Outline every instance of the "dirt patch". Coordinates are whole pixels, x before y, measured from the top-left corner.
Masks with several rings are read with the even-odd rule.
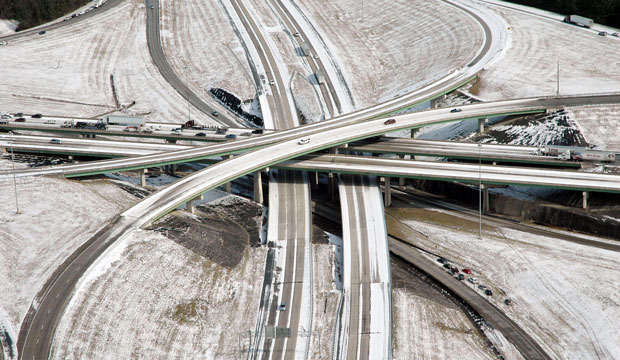
[[[260,204],[248,201],[240,198],[232,197],[225,203],[218,203],[214,205],[208,204],[204,205],[200,205],[196,208],[200,211],[202,217],[217,219],[223,219],[231,221],[246,231],[249,236],[249,246],[256,247],[261,245],[260,232],[261,228],[262,208]]]

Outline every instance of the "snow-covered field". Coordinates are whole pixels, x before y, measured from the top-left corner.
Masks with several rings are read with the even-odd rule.
[[[212,87],[222,88],[234,94],[242,100],[251,100],[255,97],[254,82],[251,78],[251,71],[243,48],[235,33],[227,14],[221,2],[216,0],[189,0],[181,1],[166,0],[160,1],[161,11],[160,16],[162,41],[165,54],[172,67],[180,78],[189,82],[191,89],[205,100],[212,98],[208,91]]]
[[[559,75],[560,79],[559,90],[561,95],[611,92],[620,91],[620,62],[617,56],[620,45],[620,39],[600,36],[594,31],[563,23],[557,18],[552,19],[545,17],[535,16],[504,7],[490,5],[486,5],[506,20],[510,27],[511,45],[503,58],[486,69],[480,77],[480,81],[470,91],[475,95],[486,100],[495,100],[550,95],[555,95],[557,88],[557,70],[559,61]],[[534,9],[530,9],[535,14],[541,13]]]
[[[16,214],[14,184],[12,180],[0,181],[0,268],[5,270],[0,272],[0,327],[7,328],[15,344],[22,321],[39,289],[60,264],[77,248],[108,221],[135,201],[134,197],[106,181],[99,180],[78,182],[48,177],[17,178],[17,191],[20,214]],[[1,159],[0,169],[7,170],[12,168],[11,162]],[[16,168],[24,166],[16,163]]]
[[[570,117],[575,119],[583,136],[584,136],[588,143],[597,145],[597,148],[613,151],[620,152],[620,136],[617,135],[620,133],[620,105],[606,105],[604,106],[595,106],[573,107],[567,109]],[[618,90],[620,90],[620,84],[618,84]]]
[[[454,7],[438,1],[404,0],[385,2],[339,0],[335,1],[305,0],[297,2],[327,43],[343,71],[349,87],[353,93],[357,109],[378,103],[420,87],[466,65],[480,49],[484,35],[475,20]]]
[[[143,358],[156,359],[181,358],[236,359],[246,355],[239,351],[239,343],[243,349],[248,343],[248,330],[252,330],[257,315],[265,264],[266,248],[246,248],[241,264],[232,269],[228,269],[199,255],[158,233],[140,230],[125,239],[106,255],[82,284],[66,310],[57,330],[52,359],[77,358]]]
[[[398,209],[400,217],[417,220],[404,220],[411,232],[419,234],[419,245],[445,257],[462,267],[473,269],[474,275],[495,293],[489,300],[498,306],[534,337],[553,358],[566,359],[614,359],[620,352],[620,289],[618,285],[620,253],[590,247],[556,239],[488,225],[483,226],[482,241],[477,237],[478,223],[441,211],[416,209]],[[511,298],[514,302],[512,306],[503,305],[504,298]]]
[[[93,17],[59,29],[49,31],[44,35],[33,35],[10,41],[8,45],[0,47],[0,68],[4,70],[0,82],[0,110],[62,116],[93,117],[115,110],[115,105],[109,76],[113,75],[120,103],[124,105],[137,102],[126,111],[131,114],[145,114],[150,122],[183,122],[187,116],[187,103],[163,78],[151,60],[146,43],[145,6],[143,1],[132,0],[123,2],[114,8]],[[208,118],[193,108],[192,112],[199,121],[209,123]]]

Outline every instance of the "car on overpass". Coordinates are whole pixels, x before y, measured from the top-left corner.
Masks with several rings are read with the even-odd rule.
[[[450,111],[452,113],[457,113],[462,111],[463,110],[459,108],[455,108]]]
[[[310,138],[303,138],[298,141],[299,146],[300,145],[304,145],[310,142]]]
[[[391,125],[396,123],[396,120],[394,119],[389,119],[385,121],[384,124],[385,125]]]

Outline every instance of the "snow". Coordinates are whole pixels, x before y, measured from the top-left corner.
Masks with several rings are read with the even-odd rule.
[[[220,0],[198,0],[180,1],[165,0],[160,2],[160,13],[162,41],[165,54],[173,69],[180,78],[189,83],[190,89],[203,99],[207,100],[212,99],[209,89],[214,87],[223,89],[236,95],[241,101],[253,99],[256,95],[253,79],[249,78],[250,68],[244,49],[236,35]],[[215,104],[214,100],[209,103]]]
[[[591,105],[580,107],[571,107],[567,108],[568,115],[577,123],[582,134],[588,143],[596,145],[598,149],[612,151],[620,152],[620,137],[617,136],[620,131],[620,105]]]
[[[15,32],[19,24],[19,22],[15,20],[12,20],[0,19],[0,36],[4,36],[9,35]]]
[[[489,299],[532,335],[553,358],[612,358],[620,352],[620,316],[620,291],[617,280],[620,275],[620,270],[617,266],[620,256],[618,252],[609,251],[500,227],[483,226],[482,240],[478,239],[477,224],[455,225],[441,222],[450,217],[443,217],[428,221],[404,221],[409,227],[422,234],[421,245],[453,261],[461,267],[469,267],[480,281],[492,289],[495,295]],[[501,303],[505,297],[510,297],[515,303],[510,307]]]
[[[439,303],[414,294],[409,289],[394,289],[392,296],[394,307],[394,322],[393,359],[447,359],[451,358],[468,359],[496,359],[490,352],[484,350],[484,346],[474,327],[463,312],[459,309],[449,308]]]
[[[23,319],[32,302],[36,303],[35,295],[58,266],[78,247],[119,212],[133,203],[136,199],[129,194],[106,182],[100,180],[77,182],[48,177],[17,178],[17,190],[20,214],[15,214],[15,197],[13,179],[0,180],[0,246],[3,250],[0,256],[0,268],[12,270],[0,272],[0,314],[6,314],[0,318],[0,326],[6,326],[15,343]],[[11,162],[0,159],[0,169],[12,169]],[[15,164],[16,169],[25,165]]]
[[[140,2],[122,2],[115,7],[90,18],[48,32],[43,36],[35,34],[10,41],[8,45],[0,47],[0,67],[4,70],[0,85],[0,96],[3,100],[3,110],[14,112],[39,113],[55,116],[84,117],[97,117],[116,109],[111,88],[110,75],[114,75],[114,81],[121,104],[137,103],[127,109],[127,113],[144,115],[148,121],[176,123],[185,121],[187,114],[187,103],[163,78],[151,60],[146,42],[145,5]],[[193,109],[191,111],[200,122],[207,124],[213,123],[206,116]]]
[[[108,358],[169,358],[173,353],[180,357],[223,358],[238,358],[240,354],[238,346],[247,347],[247,331],[251,326],[248,320],[256,318],[257,305],[255,300],[260,298],[260,283],[263,273],[266,250],[261,248],[248,248],[243,262],[231,271],[200,256],[159,234],[149,231],[138,230],[133,232],[125,241],[121,254],[111,254],[103,261],[107,267],[105,272],[82,283],[82,290],[73,297],[58,327],[51,359],[61,359],[69,357]]]
[[[391,2],[352,2],[345,0],[331,1],[305,0],[297,3],[314,26],[305,25],[299,15],[294,15],[309,37],[316,31],[328,50],[317,48],[324,63],[328,59],[339,66],[353,97],[356,108],[362,108],[409,91],[413,87],[419,87],[420,83],[434,81],[444,76],[455,68],[463,67],[475,56],[482,44],[482,32],[476,22],[453,7],[442,2],[410,1],[402,0]],[[321,41],[310,39],[316,49]],[[337,80],[337,73],[329,76]],[[453,21],[443,21],[446,17]],[[338,94],[346,94],[343,89]]]
[[[529,8],[536,16],[526,13],[522,10],[516,10],[486,2],[488,8],[505,19],[510,26],[511,44],[503,58],[487,68],[480,78],[479,82],[469,90],[473,94],[486,100],[495,100],[550,95],[555,95],[557,88],[557,67],[559,62],[560,85],[559,90],[561,95],[612,92],[617,91],[620,80],[617,63],[611,54],[616,54],[620,41],[612,37],[600,37],[597,32],[561,22],[561,15],[551,16]]]

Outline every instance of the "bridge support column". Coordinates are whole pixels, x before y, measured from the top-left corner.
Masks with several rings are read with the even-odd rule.
[[[194,203],[196,200],[203,200],[204,198],[203,193],[195,198],[191,199],[192,200],[187,201],[186,206],[186,211],[191,213],[194,214],[195,214],[196,210]]]
[[[225,186],[225,191],[231,193],[231,182],[227,182]],[[233,157],[233,155],[231,154],[224,157],[227,159],[232,159]],[[262,187],[261,190],[262,192]]]
[[[71,163],[72,161],[73,163],[74,159],[73,155],[68,155],[68,159]]]
[[[586,191],[582,192],[582,194],[583,199],[582,202],[582,208],[587,211],[588,209],[588,204],[589,192]]]
[[[328,173],[328,190],[330,194],[330,198],[332,203],[336,203],[336,190],[337,186],[336,181],[337,181],[336,177],[332,172]]]
[[[254,173],[254,201],[262,204],[263,202],[262,176],[261,171],[258,171]]]
[[[176,142],[176,139],[165,139],[165,143],[176,144],[177,140]]]
[[[384,206],[386,207],[390,207],[391,205],[391,178],[389,177],[385,177],[384,186]]]
[[[484,131],[485,123],[489,122],[488,121],[488,118],[479,118],[478,121],[478,134],[482,134]]]
[[[418,131],[419,133],[420,128],[414,128],[410,130],[411,135],[411,139],[415,139],[417,136]]]
[[[313,172],[308,172],[309,180],[311,187],[312,190],[316,190],[318,189],[319,179],[319,173],[315,171],[311,171]]]
[[[402,189],[405,185],[405,178],[401,177],[398,180],[398,187]],[[398,158],[403,160],[405,159],[405,155],[399,155]]]
[[[488,185],[484,184],[482,184],[483,194],[483,200],[482,209],[484,213],[488,213],[490,208],[490,202],[489,198]]]
[[[146,174],[148,173],[148,169],[143,169],[141,172],[140,176],[141,180],[141,186],[144,187],[146,186]]]

